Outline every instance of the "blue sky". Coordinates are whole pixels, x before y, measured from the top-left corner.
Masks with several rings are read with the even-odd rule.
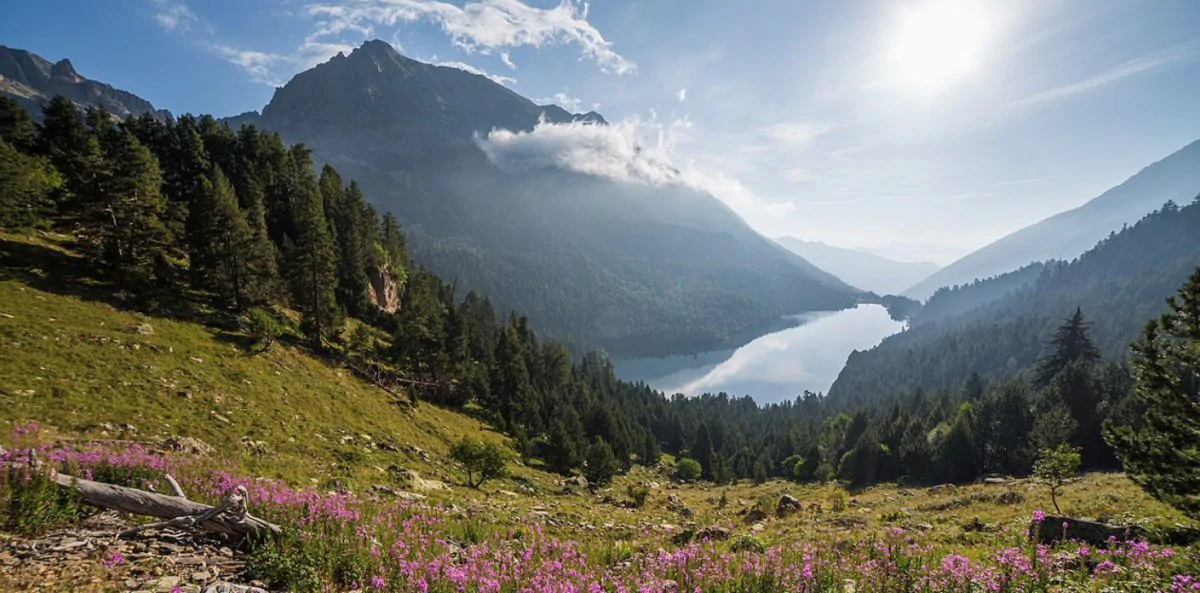
[[[0,24],[0,43],[37,52],[50,60],[68,57],[82,74],[130,91],[172,111],[230,115],[264,107],[275,87],[297,72],[372,38],[385,39],[410,57],[476,69],[528,97],[584,111],[594,108],[703,184],[768,236],[786,234],[913,259],[950,260],[1027,224],[1084,202],[1200,136],[1200,3],[1193,0],[1011,0],[892,0],[834,1],[597,0],[588,5],[535,0],[109,0],[12,3]]]

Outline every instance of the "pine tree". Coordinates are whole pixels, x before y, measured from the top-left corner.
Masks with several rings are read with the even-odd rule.
[[[522,350],[517,326],[513,318],[500,334],[495,351],[490,393],[492,400],[491,410],[502,418],[510,431],[523,424],[527,425],[537,413],[537,395],[532,386]]]
[[[276,263],[278,256],[278,251],[274,243],[270,240],[266,223],[266,214],[262,190],[256,182],[247,184],[246,197],[241,197],[241,202],[247,204],[245,214],[252,236],[245,258],[246,272],[244,296],[252,304],[263,304],[280,296],[280,280]]]
[[[334,295],[336,284],[336,254],[325,217],[321,197],[314,186],[298,197],[295,220],[295,242],[288,257],[294,301],[303,314],[302,325],[314,348],[319,351],[324,350],[324,340],[340,332],[340,321]]]
[[[1100,359],[1099,352],[1089,335],[1090,322],[1086,321],[1080,308],[1077,308],[1073,315],[1066,319],[1052,338],[1050,344],[1053,350],[1049,355],[1039,359],[1034,370],[1034,384],[1039,387],[1047,387],[1055,376],[1073,362],[1078,361],[1086,365],[1092,365]]]
[[[370,285],[367,273],[367,256],[364,246],[363,212],[366,207],[365,198],[356,182],[352,182],[347,188],[339,188],[333,196],[332,218],[331,222],[336,232],[336,240],[338,256],[338,280],[337,301],[353,316],[361,316],[370,309],[369,289]]]
[[[404,268],[407,262],[407,248],[405,238],[401,232],[399,222],[394,214],[386,212],[382,221],[381,238],[383,250],[393,268]]]
[[[590,483],[602,486],[609,484],[620,468],[617,458],[611,446],[601,437],[596,437],[588,449],[584,474]]]
[[[43,110],[43,121],[39,127],[38,142],[38,151],[48,158],[57,171],[63,176],[64,183],[54,199],[60,213],[70,212],[76,214],[84,208],[79,202],[86,201],[85,194],[93,191],[104,164],[104,152],[96,135],[89,133],[79,110],[73,102],[61,96],[55,96]]]
[[[95,259],[108,267],[117,274],[119,280],[137,284],[152,278],[164,260],[173,240],[161,217],[166,208],[166,202],[160,191],[161,177],[158,165],[148,149],[129,132],[112,129],[99,130],[104,149],[102,165],[94,178],[76,199],[79,207],[80,238],[85,250]]]
[[[706,480],[714,480],[715,472],[715,453],[707,423],[701,423],[697,430],[696,434],[690,449],[690,456],[700,463],[702,469],[702,473],[701,477]]]
[[[1143,412],[1139,422],[1132,426],[1107,426],[1106,436],[1115,449],[1127,475],[1153,496],[1176,507],[1194,519],[1200,519],[1200,267],[1170,300],[1168,312],[1159,319],[1150,321],[1134,346],[1133,366],[1135,383],[1134,402]]]
[[[0,96],[0,138],[18,151],[28,154],[33,153],[37,147],[37,130],[28,112],[16,101],[6,96]]]
[[[5,139],[0,138],[0,228],[29,228],[46,226],[53,211],[53,196],[55,191],[62,186],[62,178],[46,158],[24,153]]]
[[[244,311],[251,304],[249,290],[253,273],[250,262],[255,245],[255,235],[246,217],[240,210],[232,187],[221,170],[214,166],[208,174],[201,177],[199,188],[195,193],[187,227],[190,267],[195,284],[200,288],[214,291],[227,305]]]

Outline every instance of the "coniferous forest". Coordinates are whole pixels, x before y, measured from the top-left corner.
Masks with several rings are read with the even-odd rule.
[[[319,168],[304,145],[286,146],[278,135],[247,126],[235,130],[209,116],[160,119],[147,115],[119,121],[101,109],[83,110],[60,96],[46,106],[39,125],[14,101],[0,101],[0,226],[11,230],[59,232],[91,260],[128,307],[175,316],[203,311],[207,323],[243,326],[260,340],[272,339],[280,326],[295,325],[301,345],[334,364],[400,382],[422,402],[480,413],[512,438],[520,455],[566,475],[578,471],[601,483],[637,463],[657,464],[662,452],[697,461],[702,479],[718,482],[783,477],[799,481],[838,479],[857,487],[885,480],[962,483],[989,474],[1028,474],[1042,453],[1065,445],[1079,450],[1084,468],[1119,468],[1121,458],[1132,460],[1148,488],[1159,488],[1164,498],[1180,495],[1155,479],[1154,453],[1133,435],[1170,433],[1159,417],[1143,417],[1140,402],[1149,397],[1183,406],[1171,385],[1194,386],[1196,367],[1170,363],[1160,331],[1147,329],[1129,366],[1129,346],[1141,324],[1167,310],[1153,295],[1171,294],[1192,275],[1165,326],[1181,339],[1196,340],[1200,250],[1200,205],[1168,205],[1074,261],[1027,268],[995,287],[977,284],[939,292],[914,319],[923,321],[869,353],[855,353],[830,396],[807,393],[782,404],[759,406],[747,395],[664,396],[646,385],[619,381],[603,352],[574,356],[563,344],[539,339],[519,312],[496,311],[485,295],[461,291],[411,260],[397,218],[377,211],[359,186],[327,165]],[[1004,297],[968,307],[979,291]],[[1135,379],[1157,385],[1133,398]]]

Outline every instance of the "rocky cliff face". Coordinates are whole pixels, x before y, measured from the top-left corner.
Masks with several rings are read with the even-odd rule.
[[[400,302],[400,288],[395,273],[386,265],[381,268],[372,268],[369,273],[371,286],[370,297],[373,304],[380,309],[389,313],[394,313],[399,310]]]
[[[0,46],[0,94],[11,96],[32,112],[35,118],[40,118],[40,108],[55,96],[62,95],[82,106],[101,106],[120,118],[150,113],[161,119],[170,116],[166,110],[156,110],[151,103],[133,94],[84,77],[77,72],[69,60],[52,63],[32,52]]]

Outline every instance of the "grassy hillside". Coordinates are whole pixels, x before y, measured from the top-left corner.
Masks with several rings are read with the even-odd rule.
[[[282,343],[259,355],[252,352],[236,325],[212,317],[201,308],[186,310],[176,304],[163,306],[163,316],[151,317],[121,308],[121,297],[87,275],[84,262],[52,240],[0,233],[0,415],[4,423],[36,421],[72,438],[123,439],[152,443],[171,435],[197,438],[212,446],[223,460],[236,462],[243,473],[308,482],[331,480],[367,484],[384,481],[386,467],[397,464],[437,479],[452,480],[452,471],[442,462],[452,440],[471,433],[493,441],[504,438],[474,418],[430,405],[412,405],[292,346]]]

